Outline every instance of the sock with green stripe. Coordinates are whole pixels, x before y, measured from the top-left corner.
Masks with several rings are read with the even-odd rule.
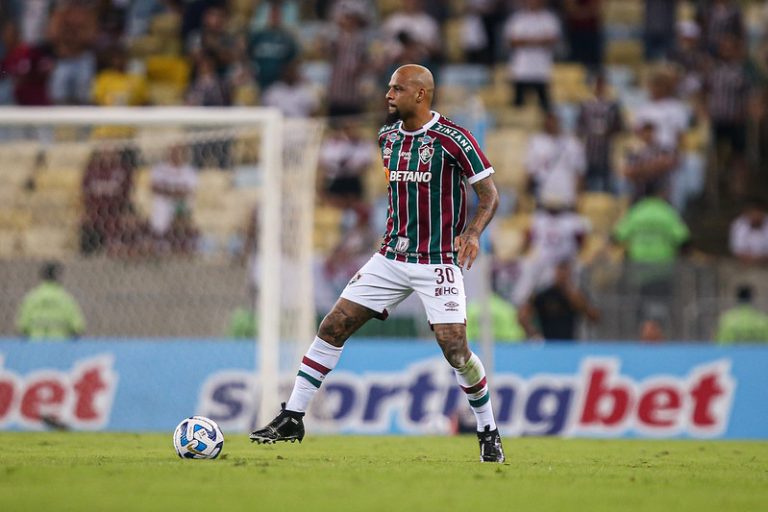
[[[454,368],[459,385],[466,394],[470,405],[475,415],[477,422],[477,431],[482,432],[488,425],[491,431],[497,429],[493,413],[490,396],[484,367],[481,361],[477,355],[473,353],[464,367],[460,368]]]
[[[286,406],[286,410],[304,413],[314,395],[320,387],[327,374],[335,367],[341,355],[342,348],[333,346],[316,336],[316,338],[303,358],[295,381],[293,390]]]

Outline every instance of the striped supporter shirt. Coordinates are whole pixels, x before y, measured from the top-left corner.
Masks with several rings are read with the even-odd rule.
[[[419,130],[412,132],[403,130],[401,121],[382,127],[379,133],[379,144],[388,182],[388,215],[385,235],[379,252],[389,259],[403,262],[427,264],[457,264],[453,240],[465,228],[467,217],[466,183],[473,184],[495,172],[471,133],[434,111],[432,119]]]

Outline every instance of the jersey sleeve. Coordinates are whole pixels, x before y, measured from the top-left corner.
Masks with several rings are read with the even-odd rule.
[[[459,137],[455,139],[456,145],[450,148],[450,152],[457,162],[461,170],[463,176],[467,179],[468,183],[473,184],[489,176],[495,172],[489,161],[483,152],[478,142],[470,132],[462,129]]]

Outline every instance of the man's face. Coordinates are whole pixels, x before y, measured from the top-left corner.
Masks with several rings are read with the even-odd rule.
[[[386,97],[388,108],[388,121],[393,122],[411,114],[416,107],[421,89],[412,80],[406,80],[401,72],[397,71],[393,74],[389,84],[389,88]]]

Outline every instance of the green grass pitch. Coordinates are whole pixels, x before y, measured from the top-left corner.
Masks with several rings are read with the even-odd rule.
[[[180,460],[173,450],[170,434],[94,433],[18,433],[0,432],[0,511],[173,511],[177,510],[306,512],[325,511],[513,511],[517,512],[608,511],[743,512],[768,510],[768,442],[605,440],[528,438],[505,438],[507,464],[479,464],[477,442],[473,437],[342,437],[310,436],[302,443],[260,446],[250,444],[244,435],[228,434],[221,459],[213,461]]]

